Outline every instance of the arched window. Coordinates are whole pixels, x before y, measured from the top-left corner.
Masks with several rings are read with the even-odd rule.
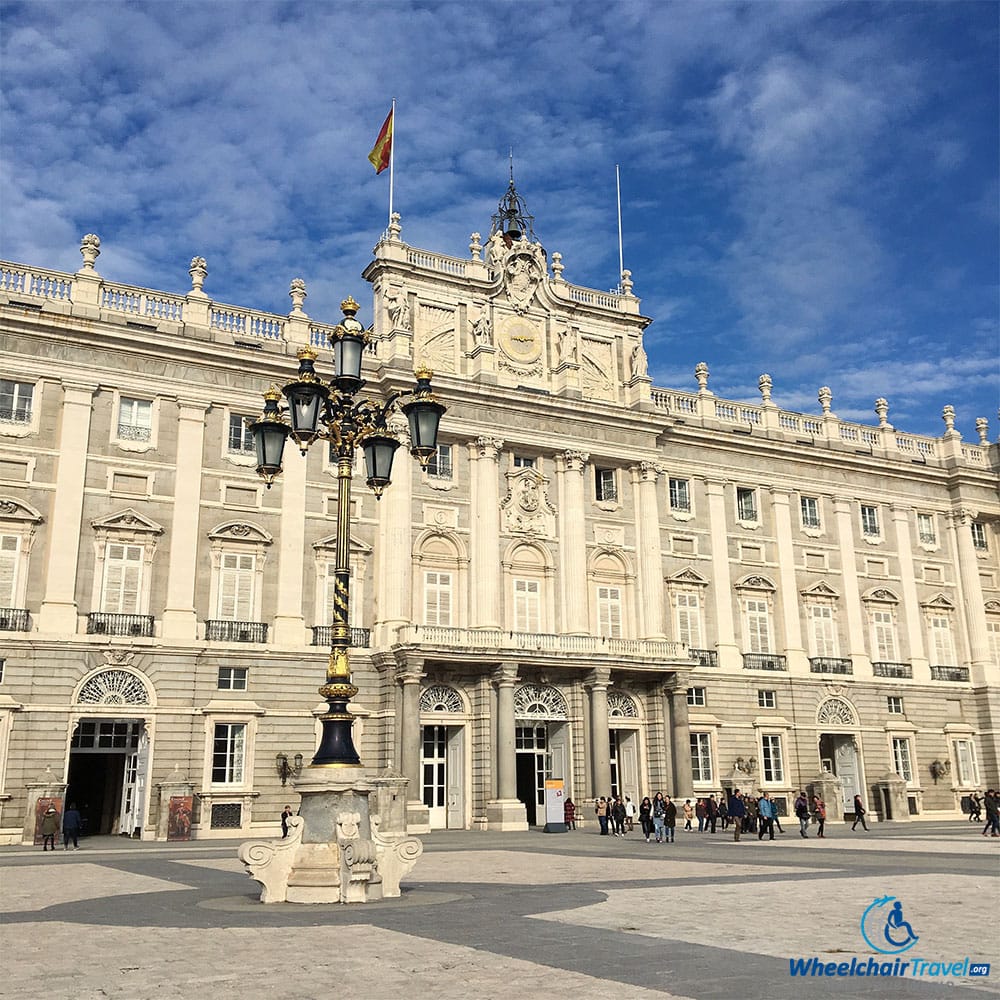
[[[568,708],[565,698],[558,690],[550,686],[528,684],[520,687],[515,691],[514,702],[515,718],[535,720],[565,720],[568,716]]]
[[[436,712],[463,713],[465,709],[462,699],[458,692],[450,686],[438,684],[427,688],[422,691],[420,698],[420,711],[426,713]]]

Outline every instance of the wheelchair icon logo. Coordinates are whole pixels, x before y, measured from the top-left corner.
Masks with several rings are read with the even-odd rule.
[[[902,903],[896,897],[886,896],[874,900],[865,910],[861,918],[860,927],[863,938],[870,947],[883,954],[900,954],[910,949],[919,939],[909,922],[904,918]]]

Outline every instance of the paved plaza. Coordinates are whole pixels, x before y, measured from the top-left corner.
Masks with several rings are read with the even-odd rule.
[[[834,825],[825,840],[801,840],[793,822],[772,842],[679,832],[676,845],[646,844],[637,831],[624,839],[600,837],[591,829],[562,834],[437,833],[424,837],[425,852],[398,900],[355,906],[262,905],[236,857],[237,841],[155,844],[100,838],[85,840],[77,853],[21,847],[0,848],[1,998],[59,1000],[281,997],[350,1000],[570,996],[577,1000],[764,997],[982,998],[1000,993],[1000,933],[996,916],[1000,842],[979,836],[979,826],[955,822],[876,826],[869,834]],[[897,956],[877,953],[861,936],[865,909],[885,895],[897,898],[916,943],[899,957],[905,961],[990,963],[990,976],[886,977],[791,976],[790,959],[817,959],[822,966],[892,963]]]

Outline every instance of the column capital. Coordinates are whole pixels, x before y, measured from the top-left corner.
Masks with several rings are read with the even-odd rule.
[[[404,687],[413,684],[419,685],[426,675],[421,669],[408,666],[403,667],[397,667],[394,676],[394,681]]]
[[[471,446],[477,454],[479,458],[484,458],[497,459],[498,455],[504,444],[504,440],[500,438],[485,435],[479,436],[471,442]]]
[[[642,461],[630,466],[630,471],[635,480],[640,483],[647,483],[655,485],[658,479],[665,471],[664,466],[659,463],[646,460],[648,461]]]
[[[518,664],[510,662],[499,663],[492,675],[493,682],[498,688],[505,687],[512,687],[518,682]]]
[[[704,480],[706,487],[708,493],[717,495],[721,495],[728,484],[729,480],[722,478],[705,477]]]
[[[837,495],[833,495],[832,500],[835,508],[841,511],[849,511],[854,502],[852,498]]]
[[[202,420],[206,412],[210,409],[212,404],[201,399],[178,396],[176,399],[181,418]]]
[[[566,469],[569,471],[577,471],[582,473],[585,465],[589,459],[589,453],[577,450],[566,450],[563,454]]]
[[[887,505],[895,520],[907,520],[913,508],[912,506],[891,500]]]
[[[607,689],[611,683],[611,668],[595,668],[588,673],[584,679],[584,684],[592,689]]]
[[[686,696],[687,690],[690,685],[691,671],[683,670],[675,670],[672,675],[664,680],[663,689],[663,693],[667,696],[672,696],[682,692]]]
[[[945,515],[956,525],[966,525],[970,524],[978,518],[979,511],[975,509],[967,507],[959,507],[949,512]]]
[[[781,503],[787,505],[790,503],[791,495],[791,490],[785,487],[775,486],[772,485],[765,487],[770,495],[773,503]]]

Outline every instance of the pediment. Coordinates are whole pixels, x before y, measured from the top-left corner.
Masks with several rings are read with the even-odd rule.
[[[774,583],[768,578],[763,575],[748,575],[735,584],[738,589],[760,590],[765,591],[776,592],[777,589]]]
[[[132,508],[127,508],[121,511],[92,520],[90,525],[97,531],[125,531],[154,534],[162,534],[164,529],[161,525]]]
[[[866,601],[870,601],[890,603],[899,603],[899,597],[892,591],[883,587],[878,588],[873,588],[865,592],[861,599]]]
[[[222,541],[271,545],[273,541],[273,536],[261,527],[245,521],[231,521],[219,525],[209,533],[209,538],[214,541]]]
[[[668,583],[704,586],[708,586],[708,580],[691,567],[686,568],[672,575],[667,578]]]
[[[371,546],[360,540],[352,536],[349,541],[349,552],[359,554],[370,555],[373,551]],[[315,550],[334,550],[336,547],[336,535],[334,534],[318,540],[312,544]]]
[[[953,611],[955,607],[954,603],[943,593],[939,593],[929,599],[921,602],[921,606],[925,608]]]
[[[0,498],[0,521],[10,521],[27,522],[36,524],[42,522],[43,518],[39,511],[28,504],[14,497],[5,496]]]
[[[805,597],[839,598],[838,592],[824,582],[820,581],[800,591],[801,595]]]

